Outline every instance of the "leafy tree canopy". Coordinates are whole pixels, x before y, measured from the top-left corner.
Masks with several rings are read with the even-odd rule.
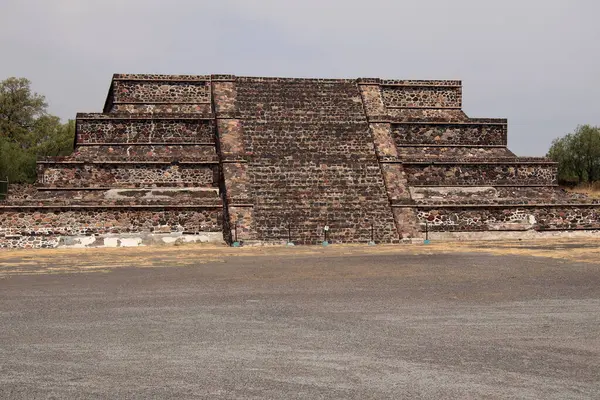
[[[45,96],[32,92],[30,81],[24,78],[16,78],[12,77],[0,82],[0,181],[8,177],[10,182],[34,182],[36,178],[36,159],[51,156],[67,155],[71,153],[75,131],[75,123],[71,120],[63,124],[58,117],[48,114]]]
[[[600,128],[587,125],[577,126],[575,131],[553,141],[547,156],[558,163],[559,175],[559,181],[566,183],[591,183],[600,180]]]

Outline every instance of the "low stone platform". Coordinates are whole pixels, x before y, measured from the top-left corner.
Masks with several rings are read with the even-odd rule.
[[[508,120],[499,118],[470,118],[462,109],[462,82],[453,80],[315,79],[242,77],[230,75],[141,75],[119,74],[114,75],[102,113],[78,113],[73,155],[39,160],[36,187],[16,186],[0,205],[0,247],[96,246],[156,243],[151,235],[196,236],[190,240],[273,244],[291,241],[297,244],[344,243],[398,243],[421,239],[427,230],[441,238],[484,233],[486,237],[568,231],[594,232],[600,229],[600,204],[583,196],[569,195],[557,187],[557,164],[543,157],[518,157],[507,148]]]

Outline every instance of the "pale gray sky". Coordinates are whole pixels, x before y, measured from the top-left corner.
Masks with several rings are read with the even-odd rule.
[[[463,79],[464,110],[472,117],[509,117],[509,145],[518,155],[544,155],[552,139],[573,130],[579,124],[600,125],[600,2],[593,0],[359,0],[71,0],[0,0],[0,80],[13,75],[32,79],[34,89],[47,97],[51,111],[64,119],[73,118],[78,111],[101,112],[112,73],[181,73],[198,74],[227,73],[256,76],[322,77],[373,77],[419,79]]]

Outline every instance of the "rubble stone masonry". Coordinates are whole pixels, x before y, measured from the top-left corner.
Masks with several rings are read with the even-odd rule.
[[[38,161],[38,186],[10,185],[9,199],[0,203],[0,247],[55,247],[74,241],[68,238],[156,234],[212,238],[216,232],[226,241],[316,244],[324,240],[336,243],[393,243],[421,237],[425,229],[440,232],[470,232],[590,230],[600,229],[599,202],[580,195],[572,195],[556,188],[556,164],[546,159],[516,157],[507,147],[508,121],[496,118],[469,118],[462,109],[461,81],[417,80],[257,78],[228,75],[142,75],[118,74],[114,75],[102,113],[78,113],[73,155]],[[78,240],[79,245],[95,245],[105,239]],[[105,243],[119,243],[113,236]]]

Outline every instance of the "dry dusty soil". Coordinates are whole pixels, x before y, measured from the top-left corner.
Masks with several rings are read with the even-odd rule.
[[[210,248],[199,246],[162,248],[14,251],[0,251],[0,399],[138,399],[189,398],[224,399],[483,399],[600,399],[600,251],[596,241],[579,241],[468,243],[392,246],[343,246],[292,248]]]

